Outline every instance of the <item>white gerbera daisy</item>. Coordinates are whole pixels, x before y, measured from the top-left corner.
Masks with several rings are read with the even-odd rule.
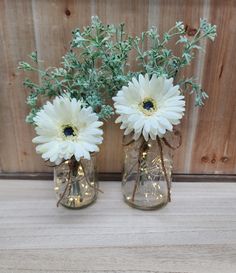
[[[93,112],[91,107],[86,108],[82,106],[81,102],[75,99],[71,99],[68,97],[56,97],[52,103],[48,102],[44,106],[38,113],[34,120],[36,127],[35,129],[38,136],[33,139],[33,143],[41,144],[36,147],[36,151],[41,154],[43,159],[59,164],[63,159],[67,160],[74,156],[78,162],[81,158],[90,159],[90,152],[95,152],[99,151],[98,144],[102,144],[103,137],[102,139],[103,130],[98,128],[104,123],[98,121],[98,116]]]
[[[180,94],[179,85],[173,86],[173,78],[167,79],[163,77],[157,77],[154,74],[149,81],[149,77],[146,73],[145,78],[143,75],[139,75],[139,81],[135,78],[125,86],[118,92],[116,97],[113,97],[116,113],[120,115],[117,119],[116,123],[122,122],[121,129],[125,129],[124,135],[126,135],[134,131],[134,139],[137,140],[142,133],[146,141],[150,138],[154,140],[157,136],[162,137],[166,132],[166,130],[172,131],[174,125],[178,124],[183,115],[185,108],[184,96]]]

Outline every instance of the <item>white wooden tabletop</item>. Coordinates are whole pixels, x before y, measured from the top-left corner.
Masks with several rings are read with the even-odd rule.
[[[71,273],[155,273],[181,273],[236,273],[236,183],[173,183],[172,202],[165,207],[155,211],[141,211],[128,207],[122,200],[119,182],[104,182],[99,186],[105,193],[100,195],[95,204],[82,210],[69,210],[62,207],[56,208],[56,200],[54,194],[52,181],[34,181],[0,180],[0,273]]]

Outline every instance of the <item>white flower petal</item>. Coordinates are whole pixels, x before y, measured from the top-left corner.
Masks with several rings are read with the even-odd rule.
[[[116,113],[120,115],[116,120],[117,123],[121,123],[121,129],[125,129],[125,134],[130,134],[134,129],[134,134],[133,138],[136,139],[142,134],[146,141],[150,137],[154,140],[158,134],[158,137],[163,137],[167,130],[172,131],[174,125],[178,124],[184,113],[185,107],[184,97],[180,93],[178,85],[173,86],[173,78],[167,79],[164,77],[158,77],[154,74],[149,81],[149,75],[144,76],[139,74],[138,81],[136,78],[132,78],[132,82],[128,82],[128,87],[123,87],[113,99],[115,101],[114,106],[116,110]],[[147,103],[149,98],[150,102],[148,105]],[[149,107],[151,102],[153,106]]]
[[[152,140],[155,140],[156,138],[156,134],[151,131],[150,132],[150,136]]]
[[[138,140],[142,132],[142,130],[138,131],[135,131],[133,138],[134,140]]]
[[[99,128],[104,124],[98,120],[98,116],[92,112],[92,107],[82,108],[82,103],[75,99],[71,99],[68,97],[56,97],[52,103],[48,101],[38,113],[34,119],[36,126],[35,130],[38,136],[33,139],[34,143],[39,144],[36,148],[37,153],[40,153],[45,160],[49,160],[58,164],[64,159],[69,159],[74,155],[78,161],[82,158],[90,159],[90,152],[96,152],[100,150],[97,145],[102,143],[103,137],[102,139],[103,130]],[[64,132],[65,127],[71,127],[76,135],[72,134],[68,137]]]
[[[131,128],[127,127],[124,132],[124,135],[126,135],[130,134],[133,130],[133,128]]]
[[[145,140],[148,141],[149,136],[148,132],[144,129],[143,130],[143,135]]]

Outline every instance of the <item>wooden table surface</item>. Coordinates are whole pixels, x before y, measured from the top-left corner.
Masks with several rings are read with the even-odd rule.
[[[103,182],[100,187],[104,192],[93,206],[80,210],[69,210],[62,207],[56,208],[56,200],[54,194],[52,181],[34,181],[0,180],[0,273],[61,273],[78,273],[155,273],[180,273],[194,272],[205,273],[236,273],[236,183],[173,183],[172,203],[157,211],[140,211],[129,207],[122,201],[119,182]]]

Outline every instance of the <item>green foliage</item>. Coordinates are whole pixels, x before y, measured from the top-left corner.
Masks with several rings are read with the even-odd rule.
[[[207,93],[203,90],[202,91],[201,85],[195,82],[193,78],[186,78],[181,80],[177,83],[180,85],[181,90],[182,90],[189,93],[190,94],[195,94],[195,106],[203,106],[204,104],[204,100],[208,98],[208,97]]]
[[[161,38],[156,28],[152,28],[146,32],[142,33],[141,37],[136,37],[134,44],[137,54],[137,60],[141,70],[136,73],[147,73],[150,75],[156,74],[158,76],[165,76],[169,78],[172,77],[177,81],[177,76],[181,69],[189,65],[194,58],[197,50],[198,51],[203,49],[199,43],[203,39],[207,38],[214,41],[216,34],[216,26],[209,24],[205,19],[200,19],[200,25],[193,37],[188,37],[184,26],[182,22],[177,22],[175,26],[165,33]],[[185,79],[181,79],[176,83],[181,85],[183,91],[187,91],[191,94],[195,94],[195,105],[200,106],[204,104],[204,101],[208,96],[202,89],[200,85],[194,82],[192,78],[187,78]],[[171,49],[168,48],[168,42],[174,38],[178,47],[179,45],[181,51],[180,56],[176,56]],[[144,46],[148,44],[148,49]]]
[[[71,48],[62,58],[61,67],[55,68],[39,69],[38,66],[39,61],[37,57],[37,52],[33,52],[30,57],[34,65],[24,62],[19,62],[19,69],[26,71],[35,72],[39,74],[40,79],[39,83],[32,82],[30,79],[26,78],[23,83],[25,87],[30,89],[30,93],[27,99],[27,103],[32,109],[26,119],[27,122],[33,123],[33,118],[39,109],[39,103],[41,96],[49,99],[66,94],[73,98],[79,99],[83,101],[85,106],[91,106],[101,119],[108,119],[113,113],[113,108],[107,102],[130,78],[130,72],[126,73],[128,55],[132,48],[132,39],[126,35],[123,23],[118,26],[110,25],[105,25],[96,17],[92,17],[91,25],[83,28],[83,30],[77,29],[72,32]]]
[[[113,109],[108,103],[109,99],[116,94],[116,92],[132,78],[140,73],[145,74],[161,76],[172,77],[177,81],[177,77],[179,71],[191,63],[197,51],[203,49],[199,43],[203,39],[207,38],[213,41],[216,35],[216,26],[210,24],[205,20],[201,19],[199,27],[193,37],[188,37],[184,26],[182,22],[176,22],[175,26],[161,36],[154,27],[147,31],[142,33],[140,37],[133,38],[127,35],[124,30],[124,23],[117,26],[103,24],[98,17],[92,17],[91,25],[87,26],[82,29],[75,29],[72,33],[72,39],[70,49],[62,58],[61,66],[41,69],[43,61],[38,60],[37,52],[34,52],[29,56],[33,64],[26,62],[19,62],[19,68],[27,72],[36,72],[39,76],[39,83],[34,82],[27,77],[22,84],[31,91],[26,102],[31,109],[29,114],[26,119],[27,122],[33,123],[33,119],[40,107],[41,98],[50,100],[57,96],[66,95],[81,100],[85,106],[91,106],[101,119],[108,119],[113,113]],[[203,105],[205,100],[208,96],[192,78],[183,78],[177,82],[183,91],[195,94],[195,101],[197,106]],[[136,53],[136,59],[140,69],[137,71],[131,71],[127,62],[130,52],[134,49]],[[169,41],[175,41],[177,46],[182,50],[180,55],[176,56],[168,46]]]

